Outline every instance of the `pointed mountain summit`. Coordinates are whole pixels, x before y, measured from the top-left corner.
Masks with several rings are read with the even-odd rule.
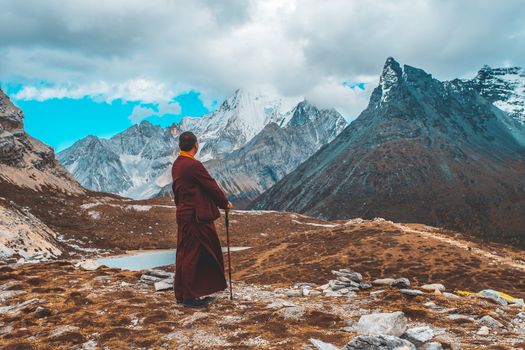
[[[321,147],[334,139],[347,125],[343,117],[333,109],[320,109],[306,101],[302,101],[279,122],[281,125],[270,121],[256,136],[245,145],[237,150],[205,163],[213,176],[217,178],[232,200],[239,206],[244,206],[273,185],[314,153]]]
[[[179,126],[182,131],[191,131],[199,136],[201,147],[198,156],[202,161],[213,159],[222,153],[228,153],[240,148],[261,131],[269,122],[279,122],[287,111],[288,106],[279,98],[266,96],[259,94],[254,94],[245,90],[238,89],[220,105],[216,111],[199,118],[187,117],[182,120]]]
[[[255,200],[252,208],[293,211],[331,219],[344,219],[354,217],[373,218],[377,216],[404,222],[417,222],[457,229],[497,240],[525,242],[525,218],[522,214],[525,208],[525,128],[510,116],[497,108],[462,81],[440,82],[422,70],[406,65],[402,67],[390,57],[386,62],[379,83],[372,93],[368,107],[338,136],[270,189]]]

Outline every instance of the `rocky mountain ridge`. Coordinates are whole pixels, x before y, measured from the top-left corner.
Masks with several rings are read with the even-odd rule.
[[[246,205],[294,169],[314,153],[323,145],[331,141],[345,128],[347,124],[338,112],[332,109],[320,109],[306,101],[301,101],[280,124],[272,122],[268,124],[254,137],[242,147],[230,153],[222,154],[215,159],[204,162],[205,166],[218,181],[229,197],[238,207]]]
[[[169,128],[163,128],[144,121],[107,140],[91,136],[81,140],[58,154],[58,158],[85,187],[93,190],[113,193],[136,199],[149,198],[156,195],[169,195],[171,191],[171,165],[175,158],[178,145],[178,136],[182,131],[191,130],[200,138],[200,149],[197,158],[205,163],[210,172],[217,177],[231,199],[241,205],[248,202],[292,170],[324,144],[332,140],[348,124],[336,110],[320,110],[306,101],[301,102],[287,112],[282,111],[288,106],[281,100],[252,94],[238,89],[231,97],[224,101],[216,111],[200,118],[183,118],[180,123]],[[275,143],[274,151],[284,153],[277,145],[292,149],[285,157],[275,157],[270,151],[272,144],[261,144],[261,140]]]
[[[56,159],[52,148],[33,138],[24,131],[23,112],[13,104],[5,93],[0,89],[0,180],[31,188],[37,188],[48,187],[60,191],[72,193],[81,193],[83,190],[76,180],[62,167]]]
[[[119,194],[126,197],[137,198],[151,197],[171,179],[165,177],[166,172],[173,162],[178,144],[177,136],[181,133],[176,126],[165,128],[153,125],[146,120],[108,139],[102,139],[95,136],[89,136],[76,142],[73,146],[59,153],[58,158],[61,162],[83,186],[92,190]]]
[[[492,68],[489,66],[484,66],[478,73],[476,77],[470,80],[464,80],[463,82],[477,91],[484,97],[500,109],[506,112],[522,124],[525,125],[525,69],[519,67],[497,68]]]
[[[252,208],[293,211],[331,219],[341,219],[356,216],[368,218],[380,216],[402,222],[419,222],[457,229],[491,239],[525,243],[525,220],[521,214],[525,207],[525,128],[513,118],[495,107],[468,84],[461,81],[440,82],[422,70],[406,65],[402,67],[390,57],[385,64],[378,87],[373,92],[368,107],[337,137],[255,201]]]
[[[16,255],[26,258],[33,257],[39,257],[45,259],[58,257],[63,253],[57,238],[57,233],[37,217],[33,215],[25,208],[17,205],[10,197],[6,187],[16,188],[20,192],[48,191],[60,195],[81,195],[86,192],[78,183],[59,163],[55,158],[53,149],[33,138],[25,132],[23,123],[24,113],[14,105],[0,89],[0,260]]]

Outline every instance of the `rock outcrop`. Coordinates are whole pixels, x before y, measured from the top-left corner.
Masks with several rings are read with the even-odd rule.
[[[78,183],[56,160],[53,149],[28,135],[24,130],[23,119],[23,112],[12,103],[7,96],[0,89],[0,182],[6,182],[35,190],[40,190],[46,187],[52,190],[78,194],[84,191]]]

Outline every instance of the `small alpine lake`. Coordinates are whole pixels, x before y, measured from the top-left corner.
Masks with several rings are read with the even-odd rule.
[[[123,255],[105,257],[96,259],[98,264],[107,266],[113,268],[117,268],[129,270],[143,270],[175,264],[176,250],[149,250],[133,251]],[[251,247],[230,247],[230,252],[242,251]],[[227,247],[223,247],[221,251],[226,252]]]

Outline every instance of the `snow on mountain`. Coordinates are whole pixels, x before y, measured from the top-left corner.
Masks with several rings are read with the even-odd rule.
[[[58,159],[73,175],[84,186],[95,191],[115,193],[127,197],[140,199],[150,197],[157,193],[164,183],[158,183],[157,179],[163,175],[174,159],[177,146],[177,137],[180,132],[176,127],[163,128],[159,126],[155,126],[146,120],[114,136],[109,140],[91,136],[78,141],[74,145],[58,154]]]
[[[182,120],[179,127],[181,131],[193,131],[199,138],[201,147],[198,156],[201,161],[205,161],[216,158],[218,154],[231,152],[241,147],[254,137],[270,122],[278,123],[282,121],[286,112],[300,101],[285,101],[279,98],[253,94],[244,90],[235,90],[233,95],[224,101],[216,111],[202,117],[197,118],[187,117]]]
[[[302,101],[279,121],[280,125],[272,122],[265,126],[263,130],[244,146],[236,151],[226,154],[205,163],[211,174],[217,179],[229,196],[230,200],[241,206],[245,205],[269,188],[286,175],[292,171],[320,148],[334,139],[347,125],[343,117],[334,109],[320,109],[306,101]]]
[[[80,140],[69,148],[59,153],[58,158],[83,186],[93,190],[113,193],[136,199],[150,198],[161,192],[169,192],[171,180],[170,169],[178,147],[178,136],[182,131],[191,130],[199,137],[200,149],[197,158],[203,161],[211,161],[215,159],[230,159],[228,155],[242,148],[257,136],[270,124],[274,124],[288,133],[306,134],[300,151],[286,167],[284,158],[273,160],[268,158],[272,154],[261,157],[259,162],[252,163],[253,167],[263,167],[265,162],[281,162],[283,171],[290,171],[320,147],[331,140],[346,126],[346,122],[339,113],[333,110],[319,110],[309,104],[237,90],[234,94],[223,102],[216,111],[199,118],[185,117],[180,123],[169,128],[162,128],[145,121],[126,130],[108,140],[90,136]],[[218,177],[230,182],[238,182],[240,178],[250,177],[246,172],[237,172],[232,180],[215,173]],[[284,175],[280,175],[267,184],[253,184],[257,195],[261,189],[265,189]],[[300,140],[293,135],[294,142],[299,146]],[[236,191],[234,195],[243,197],[243,193]],[[251,171],[260,171],[256,168]]]
[[[506,112],[522,124],[525,125],[525,69],[519,67],[501,68],[492,68],[488,66],[484,66],[478,73],[474,79],[465,81],[471,86],[500,109]]]

